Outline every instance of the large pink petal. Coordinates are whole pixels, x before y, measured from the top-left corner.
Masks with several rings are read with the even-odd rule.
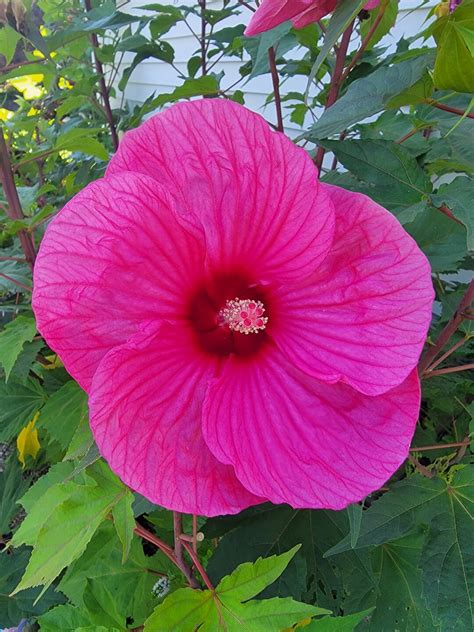
[[[220,461],[233,465],[237,476],[246,488],[276,503],[287,503],[296,508],[320,508],[341,509],[379,488],[394,472],[406,458],[418,415],[420,400],[419,380],[415,371],[401,386],[378,397],[368,397],[343,384],[330,385],[318,382],[292,367],[278,350],[268,348],[262,355],[249,361],[232,358],[226,366],[221,376],[212,382],[206,397],[203,414],[204,437],[208,446]]]
[[[177,104],[126,134],[108,168],[107,176],[129,170],[148,174],[164,184],[173,196],[183,221],[202,227],[205,234],[209,268],[211,272],[226,273],[236,269],[261,282],[277,280],[283,282],[299,279],[315,270],[329,249],[333,234],[334,211],[330,201],[318,182],[317,171],[308,155],[283,135],[271,130],[262,117],[235,103],[219,99],[204,99],[197,101]]]
[[[321,0],[313,3],[310,8],[296,16],[292,21],[295,28],[299,29],[312,23],[313,23],[332,12],[335,8],[338,0]]]
[[[299,14],[306,11],[314,5],[318,3],[313,0],[263,0],[257,10],[253,15],[251,20],[245,31],[245,36],[254,36],[274,28],[282,23],[295,17]]]
[[[375,8],[380,4],[380,0],[370,0],[364,5],[364,9],[369,10],[371,10]]]
[[[60,356],[69,372],[87,390],[99,362],[111,348],[126,341],[139,327],[141,323],[162,318],[183,320],[189,299],[189,288],[198,274],[203,273],[204,249],[198,238],[192,236],[176,221],[172,208],[172,202],[155,181],[143,175],[129,173],[94,182],[74,197],[56,217],[46,231],[35,266],[33,305],[40,331],[50,345]]]
[[[281,287],[275,294],[273,308],[280,324],[271,332],[278,345],[292,362],[309,375],[330,382],[342,381],[369,395],[380,394],[401,383],[417,364],[430,322],[433,293],[429,263],[414,241],[391,214],[366,196],[324,184],[336,207],[336,232],[330,254],[312,277],[298,287],[290,286]]]
[[[172,510],[209,516],[237,512],[248,506],[262,501],[243,488],[236,478],[232,467],[218,463],[203,441],[201,426],[201,409],[208,381],[217,373],[218,361],[195,350],[194,341],[185,327],[165,324],[158,329],[151,327],[149,333],[137,336],[128,343],[109,352],[99,365],[92,384],[90,399],[91,428],[100,451],[114,472],[128,485],[153,502]]]

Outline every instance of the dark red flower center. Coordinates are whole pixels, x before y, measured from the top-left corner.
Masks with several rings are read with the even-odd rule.
[[[243,274],[233,273],[217,277],[203,284],[194,295],[189,306],[189,318],[201,348],[207,352],[223,356],[233,353],[240,355],[250,355],[259,350],[268,340],[266,328],[270,318],[269,310],[270,302],[268,294],[261,285],[253,282]]]

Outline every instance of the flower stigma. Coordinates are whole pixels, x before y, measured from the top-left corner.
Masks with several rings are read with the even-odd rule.
[[[226,324],[230,330],[238,332],[247,335],[250,333],[257,333],[265,329],[268,322],[268,317],[264,316],[265,308],[262,302],[257,300],[243,299],[236,298],[227,301],[225,306],[219,313],[218,319],[221,324]]]

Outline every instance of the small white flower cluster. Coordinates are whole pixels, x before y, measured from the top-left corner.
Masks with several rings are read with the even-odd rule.
[[[152,592],[155,597],[161,598],[165,596],[169,593],[170,589],[170,580],[166,577],[160,577],[155,583],[152,588]]]

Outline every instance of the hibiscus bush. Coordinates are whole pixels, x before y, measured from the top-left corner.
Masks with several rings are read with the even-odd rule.
[[[474,430],[473,354],[474,146],[474,0],[450,0],[433,7],[419,33],[400,36],[398,0],[265,0],[147,4],[93,0],[0,0],[0,179],[0,627],[14,630],[188,632],[249,631],[468,632],[474,628],[473,481],[471,438]],[[129,81],[151,59],[174,75],[175,90],[153,93],[137,105]],[[177,29],[185,29],[195,45],[187,60],[172,45]],[[270,90],[264,106],[255,113],[249,90],[257,82]]]

